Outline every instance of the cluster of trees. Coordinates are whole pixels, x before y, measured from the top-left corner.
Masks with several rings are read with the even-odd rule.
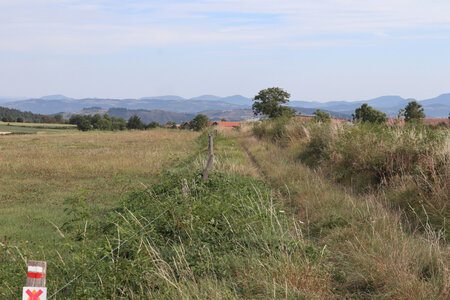
[[[18,117],[15,119],[10,115],[6,116],[5,116],[1,118],[1,121],[4,122],[17,122],[22,123],[26,120],[22,117]]]
[[[69,120],[69,123],[72,124],[77,125],[77,128],[82,131],[87,131],[95,129],[108,131],[109,130],[113,131],[122,130],[126,130],[128,123],[123,118],[119,118],[111,117],[107,114],[103,115],[97,114],[94,115],[72,115]]]
[[[355,121],[363,122],[378,123],[384,123],[388,120],[386,114],[380,111],[373,108],[367,104],[363,104],[360,108],[357,108],[352,116]],[[425,118],[425,114],[421,104],[416,101],[412,101],[407,104],[405,108],[400,110],[398,114],[398,118],[404,117],[406,122],[421,122]]]
[[[15,109],[12,109],[4,107],[0,107],[0,120],[3,122],[19,122],[21,123],[26,122],[35,123],[39,123],[43,122],[42,120],[43,116],[39,114],[35,114],[30,112],[23,112],[19,110]]]
[[[65,120],[63,119],[62,115],[58,114],[54,116],[43,115],[38,118],[27,118],[20,116],[16,118],[15,118],[10,115],[5,116],[1,118],[2,123],[3,122],[13,122],[22,123],[27,122],[34,123],[38,123],[59,124],[64,124]]]
[[[254,97],[254,101],[252,108],[255,116],[264,115],[271,119],[282,117],[290,117],[295,115],[295,110],[283,105],[289,103],[290,94],[282,89],[277,87],[262,90]],[[367,104],[362,104],[361,108],[357,108],[352,116],[354,121],[376,123],[385,123],[387,120],[387,114],[373,108]],[[424,110],[421,105],[416,101],[409,102],[405,108],[400,110],[398,116],[399,118],[404,117],[406,122],[420,122],[425,116]],[[317,110],[313,113],[318,121],[326,122],[331,119],[331,115],[320,110]]]
[[[70,125],[71,124],[77,125],[77,128],[82,131],[96,130],[111,131],[116,131],[128,129],[142,130],[165,127],[158,123],[154,121],[147,124],[144,123],[139,116],[135,115],[131,116],[127,121],[123,118],[110,117],[107,113],[103,115],[98,114],[93,115],[72,115],[69,120]],[[183,122],[180,127],[185,129],[184,125],[189,124],[189,128],[199,131],[208,126],[209,120],[207,116],[199,113],[191,122]],[[176,122],[170,121],[164,126],[175,129],[178,128]]]
[[[65,122],[62,115],[60,114],[56,114],[58,115],[50,116],[45,115],[41,117],[41,121],[42,123],[57,124],[64,124]]]
[[[195,131],[200,131],[205,128],[209,125],[209,119],[206,115],[202,114],[198,114],[189,122],[182,122],[180,125],[180,129],[187,129],[187,128],[191,129]],[[167,122],[166,127],[168,124],[169,128],[177,129],[178,128],[176,123],[172,121],[168,121],[170,122]]]

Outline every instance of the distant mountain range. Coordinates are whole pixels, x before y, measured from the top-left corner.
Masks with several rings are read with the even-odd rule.
[[[306,108],[312,108],[326,110],[350,115],[365,102],[374,108],[384,112],[391,117],[397,116],[399,110],[407,105],[411,101],[417,101],[423,106],[426,116],[432,118],[447,117],[450,111],[450,93],[441,95],[435,98],[419,101],[415,99],[405,99],[399,96],[385,96],[367,100],[350,102],[344,101],[318,102],[296,101],[291,101],[289,105],[292,106]]]
[[[153,98],[131,99],[99,99],[95,98],[81,99],[30,99],[21,101],[9,102],[1,105],[10,108],[15,108],[24,111],[30,111],[43,114],[52,114],[60,112],[76,112],[88,107],[99,107],[106,109],[117,107],[130,109],[163,110],[184,113],[196,113],[207,110],[229,110],[249,108],[249,105],[242,105],[234,104],[222,101],[198,100],[178,100]]]
[[[125,108],[116,108],[104,109],[100,107],[92,107],[88,108],[85,108],[75,113],[67,113],[65,112],[57,113],[63,115],[63,118],[68,119],[74,114],[85,115],[105,114],[106,113],[112,117],[122,117],[127,120],[132,116],[135,115],[139,116],[144,123],[155,121],[161,124],[165,124],[169,121],[174,121],[179,123],[192,120],[195,116],[195,114],[191,114],[172,112],[161,110],[146,110],[142,109],[136,110],[129,110]],[[228,121],[239,121],[251,119],[253,117],[253,113],[251,109],[245,110],[219,110],[203,111],[199,113],[207,115],[211,120],[218,121],[224,119]]]
[[[186,114],[195,114],[201,112],[206,112],[216,117],[223,115],[231,116],[235,120],[247,119],[251,117],[249,113],[253,99],[238,95],[223,97],[212,95],[204,95],[188,99],[178,96],[169,95],[167,96],[145,97],[138,99],[101,99],[97,98],[75,99],[61,95],[52,95],[34,99],[11,101],[2,104],[2,106],[42,114],[54,114],[60,112],[77,112],[90,107],[100,107],[105,110],[112,108],[125,108],[129,110],[142,110],[151,111],[155,110]],[[320,109],[326,111],[337,117],[349,118],[356,108],[360,107],[364,102],[375,108],[382,111],[393,117],[397,115],[399,109],[404,108],[408,102],[415,99],[405,99],[399,96],[384,96],[379,98],[357,101],[335,101],[325,102],[291,101],[288,105],[306,114],[312,114],[313,110]],[[444,94],[435,98],[417,101],[423,105],[427,117],[447,117],[450,111],[450,94]]]
[[[23,97],[1,97],[0,95],[0,103],[14,102],[17,101],[26,100],[29,98]]]

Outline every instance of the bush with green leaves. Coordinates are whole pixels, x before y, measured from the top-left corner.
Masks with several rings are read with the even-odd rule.
[[[323,111],[319,109],[318,109],[313,113],[315,116],[315,120],[319,122],[329,122],[331,120],[331,116],[330,114]]]
[[[309,138],[305,144],[299,156],[300,159],[306,164],[313,167],[318,166],[324,163],[329,161],[331,153],[331,149],[335,142],[340,132],[340,128],[333,124],[329,122],[321,123],[313,122],[309,122],[308,126]]]
[[[354,114],[352,115],[354,120],[360,122],[378,123],[379,124],[387,122],[387,118],[386,114],[378,110],[374,109],[370,106],[368,104],[364,103],[361,107],[356,109]]]
[[[76,125],[77,125],[78,130],[84,131],[88,131],[93,129],[93,127],[90,120],[87,118],[83,118],[79,120]]]
[[[106,118],[101,118],[96,121],[94,125],[94,129],[96,129],[106,131],[112,130],[112,124],[111,120],[105,119]]]
[[[111,117],[111,121],[112,125],[111,126],[112,130],[116,131],[123,130],[127,129],[126,125],[126,121],[124,118],[120,117],[119,118],[115,117]]]
[[[413,122],[411,121],[419,122],[423,119],[425,118],[424,108],[421,107],[423,106],[416,101],[412,101],[407,104],[407,105],[403,111],[403,115],[405,116],[405,121],[408,122]]]
[[[158,122],[154,121],[150,122],[149,122],[146,127],[146,129],[153,129],[161,127],[161,126]]]
[[[197,114],[194,119],[190,121],[191,128],[196,131],[200,131],[207,127],[208,125],[209,119],[206,115],[202,114]]]
[[[140,117],[136,115],[132,115],[134,116],[130,117],[127,123],[127,128],[130,129],[134,129],[141,130],[145,128],[145,126]]]

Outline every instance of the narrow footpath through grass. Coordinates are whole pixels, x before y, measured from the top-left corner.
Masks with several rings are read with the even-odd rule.
[[[448,246],[440,244],[432,231],[424,233],[408,233],[403,230],[400,216],[386,208],[371,195],[357,196],[345,192],[343,188],[337,186],[302,164],[288,151],[269,142],[262,141],[244,133],[239,135],[239,142],[265,179],[285,200],[285,209],[301,223],[306,244],[310,242],[316,247],[326,250],[324,272],[330,273],[322,278],[335,298],[355,298],[359,299],[376,298],[403,299],[448,299],[449,295],[450,280],[448,271],[450,256]]]

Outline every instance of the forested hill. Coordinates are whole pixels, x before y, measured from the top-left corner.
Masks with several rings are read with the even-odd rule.
[[[179,123],[192,120],[195,116],[194,114],[180,113],[161,110],[146,110],[144,109],[130,110],[123,108],[111,108],[106,112],[111,116],[118,117],[122,117],[127,120],[132,116],[136,115],[140,117],[144,123],[148,123],[154,121],[155,121],[161,124],[165,124],[169,121],[173,121]]]
[[[88,108],[85,108],[74,114],[85,115],[93,115],[97,114],[104,115],[105,113],[112,117],[123,118],[127,120],[134,115],[139,116],[144,123],[147,123],[155,121],[161,124],[165,124],[169,121],[173,121],[179,123],[192,120],[195,116],[194,114],[180,113],[168,111],[160,110],[149,110],[141,109],[131,110],[124,108],[114,108],[104,109],[100,107],[92,107]],[[68,119],[73,113],[61,113],[64,118]]]
[[[22,118],[24,122],[33,123],[37,123],[41,122],[42,115],[38,114],[35,114],[31,112],[23,112],[19,110],[3,107],[0,106],[0,120],[3,120],[9,122],[13,122],[17,121],[18,118]]]

